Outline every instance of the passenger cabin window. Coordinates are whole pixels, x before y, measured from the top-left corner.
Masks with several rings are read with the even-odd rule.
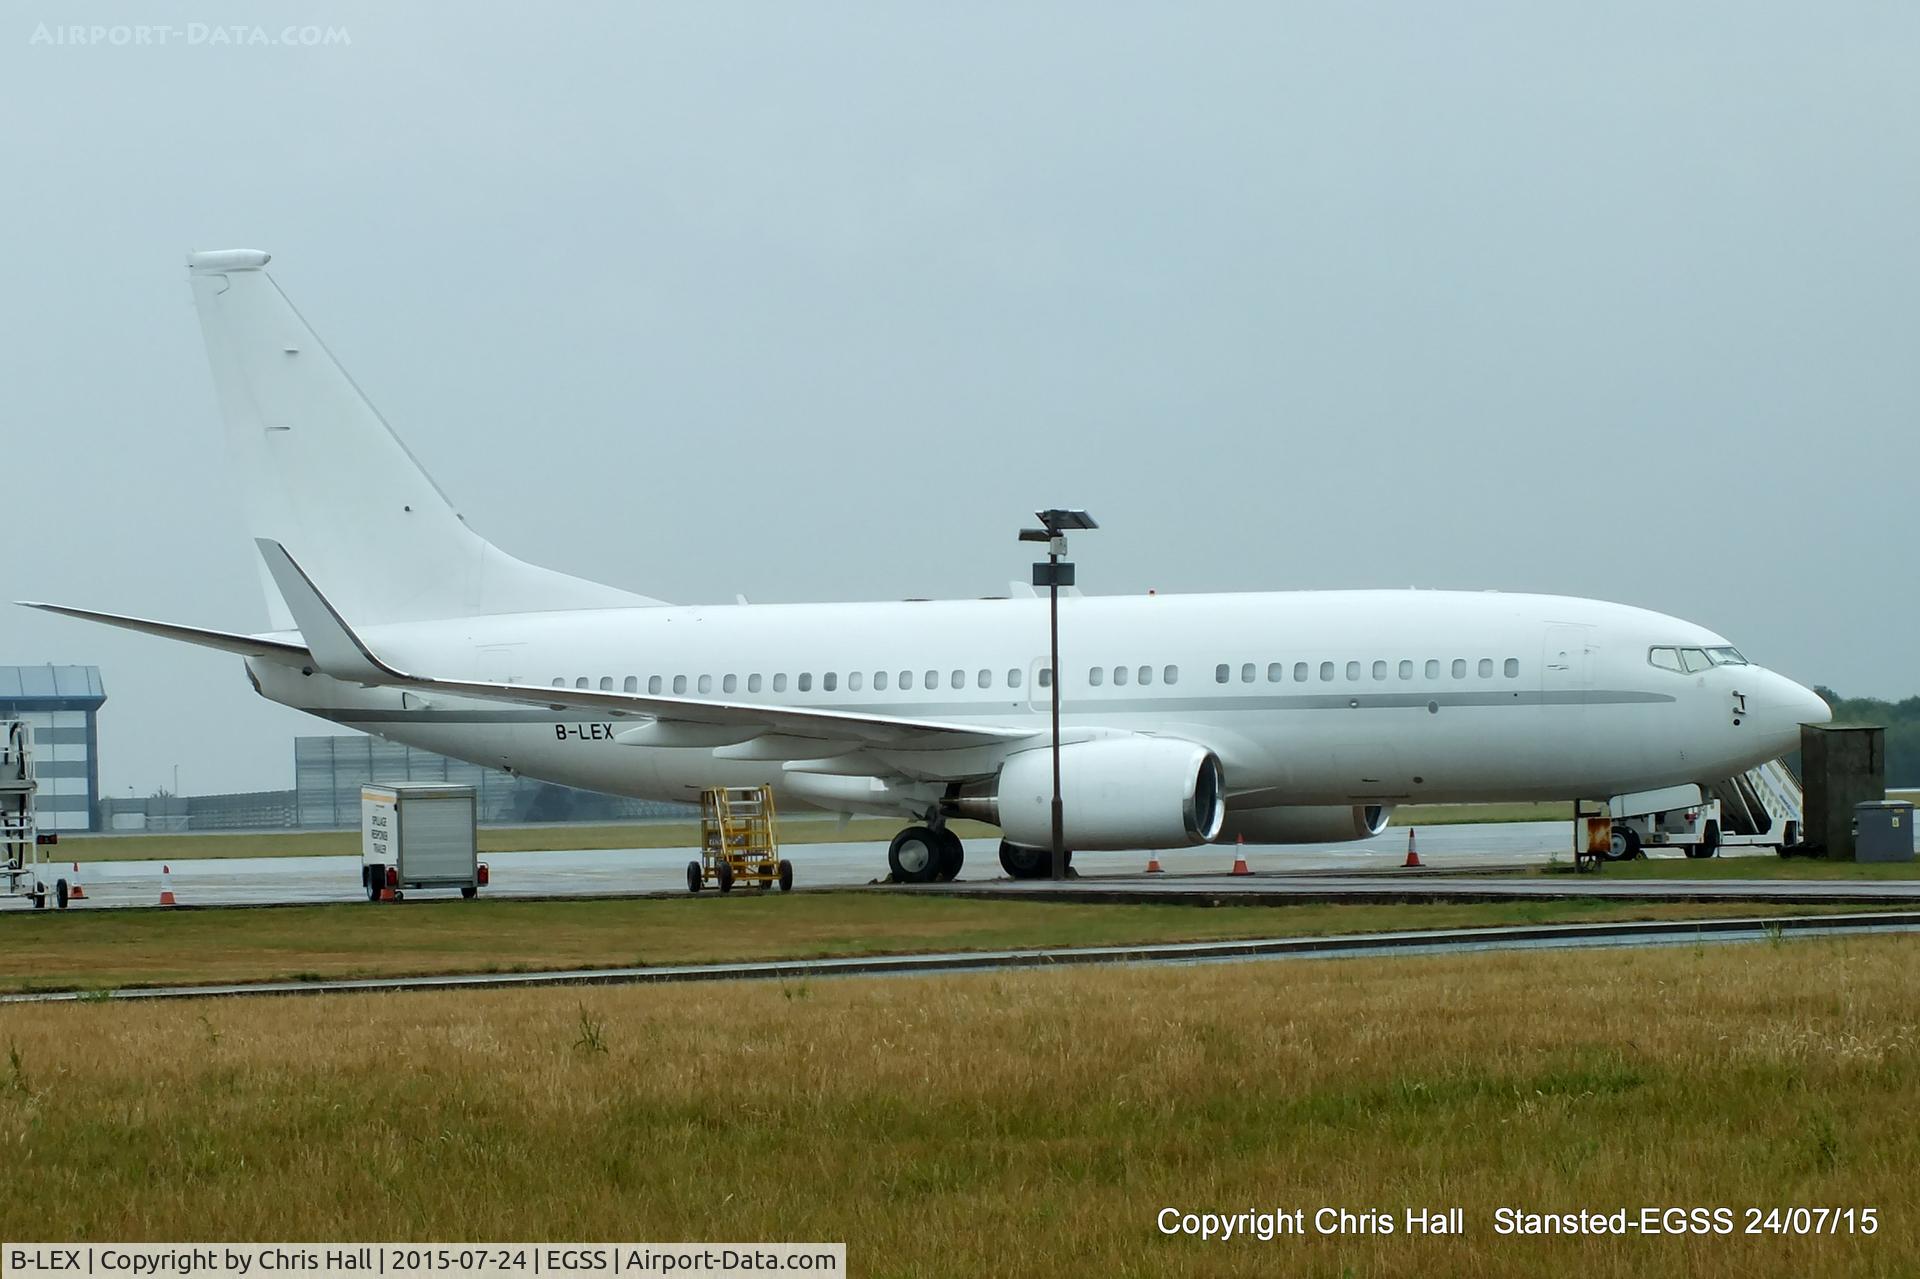
[[[804,692],[810,691],[812,686],[812,674],[809,672],[799,673],[797,680],[797,691]]]
[[[555,677],[551,682],[554,687],[564,688],[566,683],[565,677]]]
[[[576,677],[575,683],[575,687],[579,689],[587,689],[589,686],[589,681],[587,677]]]
[[[1117,686],[1125,686],[1128,682],[1129,673],[1127,668],[1123,666],[1116,666],[1113,671],[1114,684]]]
[[[1096,667],[1090,668],[1089,675],[1089,682],[1091,686],[1096,687],[1102,686],[1104,679],[1104,668]]]
[[[1503,673],[1506,678],[1517,678],[1519,674],[1519,659],[1511,657],[1504,660]]]
[[[877,691],[885,691],[889,686],[888,672],[884,671],[875,671],[873,679],[873,688]]]
[[[1052,684],[1052,672],[1050,668],[1041,668],[1038,674],[1037,681],[1038,687],[1045,689],[1051,688]]]
[[[598,682],[598,686],[601,691],[611,691],[613,687],[613,681],[611,676],[601,676]]]
[[[730,673],[723,677],[722,686],[722,692],[731,694],[735,692],[738,686],[737,675]]]
[[[1153,668],[1149,665],[1143,665],[1138,668],[1136,682],[1140,685],[1150,685],[1152,682]]]
[[[1331,661],[1324,661],[1320,664],[1319,677],[1322,682],[1331,682],[1335,675],[1335,664]]]
[[[1230,667],[1226,664],[1221,664],[1216,667],[1215,673],[1216,683],[1220,684],[1224,684],[1228,683],[1230,676]]]
[[[684,694],[687,690],[687,677],[684,675],[677,675],[673,678],[672,687],[672,691],[676,694]]]
[[[1414,671],[1414,663],[1409,659],[1398,662],[1398,678],[1403,681],[1412,680]]]
[[[987,689],[991,688],[991,679],[992,673],[990,669],[983,668],[977,672],[977,686],[983,689]]]
[[[1436,659],[1429,659],[1425,662],[1424,669],[1425,678],[1431,680],[1440,678],[1440,662]]]
[[[1007,685],[1010,689],[1017,689],[1021,687],[1022,681],[1022,671],[1018,668],[1010,668],[1008,672]]]
[[[1491,678],[1493,674],[1493,662],[1491,658],[1483,658],[1478,660],[1477,671],[1479,678]]]
[[[965,672],[962,670],[953,670],[950,676],[950,687],[957,689],[964,689],[966,685]]]
[[[1267,666],[1267,680],[1271,683],[1281,682],[1284,678],[1284,663],[1272,662]]]
[[[837,673],[833,672],[828,672],[822,675],[822,690],[828,692],[836,691],[837,683]]]
[[[786,673],[775,673],[772,679],[772,690],[777,693],[786,691],[788,679]]]
[[[939,673],[935,670],[929,670],[925,672],[925,681],[923,687],[928,690],[934,690],[940,688],[939,677]]]
[[[1303,661],[1295,663],[1293,674],[1294,682],[1306,682],[1309,678],[1309,664]]]
[[[898,687],[903,691],[911,690],[914,686],[913,672],[909,670],[904,670],[899,673],[899,678]]]
[[[1372,665],[1372,678],[1376,680],[1383,680],[1387,679],[1388,665],[1385,660],[1376,659]]]
[[[1163,684],[1170,685],[1178,684],[1179,671],[1177,665],[1168,665],[1163,668],[1162,679]]]
[[[1360,678],[1361,670],[1361,663],[1355,660],[1351,660],[1347,662],[1345,670],[1346,679],[1350,681],[1356,681]]]
[[[759,693],[762,689],[762,676],[758,673],[749,674],[747,688],[750,693]]]
[[[1252,663],[1244,663],[1241,668],[1240,678],[1242,683],[1250,683],[1254,682],[1256,671],[1256,666]]]
[[[864,683],[864,676],[862,672],[857,671],[848,673],[847,686],[850,691],[861,691]]]
[[[658,694],[662,692],[663,686],[663,681],[662,676],[656,674],[649,677],[647,688],[649,694]]]
[[[703,674],[698,677],[698,691],[703,694],[710,693],[712,689],[712,676],[709,674]]]
[[[1467,669],[1467,664],[1465,659],[1454,659],[1451,664],[1451,674],[1454,679],[1462,679],[1466,677]]]

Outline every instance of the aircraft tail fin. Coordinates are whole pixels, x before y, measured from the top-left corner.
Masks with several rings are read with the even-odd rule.
[[[509,555],[471,530],[264,270],[270,255],[255,249],[190,253],[189,274],[221,411],[245,491],[250,535],[285,545],[325,581],[342,614],[364,625],[492,614],[649,605],[659,601],[526,563]],[[293,618],[263,559],[262,580],[274,629],[292,629]]]

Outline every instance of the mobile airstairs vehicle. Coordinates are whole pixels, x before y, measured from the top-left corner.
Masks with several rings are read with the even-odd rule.
[[[1803,837],[1803,795],[1800,781],[1782,760],[1774,759],[1737,776],[1704,785],[1685,785],[1613,797],[1608,803],[1613,823],[1609,860],[1628,860],[1646,849],[1675,847],[1691,858],[1712,858],[1722,847],[1771,846],[1785,856],[1799,847]]]
[[[0,898],[25,898],[37,910],[45,907],[50,892],[60,910],[68,908],[70,882],[63,876],[55,879],[50,890],[43,871],[41,848],[56,838],[51,832],[43,836],[37,829],[34,806],[37,783],[34,766],[31,726],[21,721],[0,721]]]

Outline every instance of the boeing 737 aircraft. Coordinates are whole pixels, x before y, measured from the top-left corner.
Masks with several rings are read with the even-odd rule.
[[[264,251],[194,252],[188,268],[220,407],[241,473],[272,629],[256,634],[211,630],[54,605],[33,606],[240,655],[259,694],[339,724],[518,774],[620,795],[693,802],[705,786],[773,784],[783,803],[902,819],[887,857],[892,875],[910,883],[953,878],[963,857],[947,819],[967,815],[999,826],[1003,869],[1019,878],[1047,874],[1051,803],[1046,601],[1034,598],[800,605],[676,606],[518,561],[470,530],[267,274]],[[1395,803],[1600,797],[1725,778],[1797,748],[1801,724],[1830,718],[1812,691],[1745,660],[1722,635],[1656,612],[1579,598],[1431,590],[1067,597],[1060,612],[1072,659],[1062,674],[1062,764],[1068,849],[1161,849],[1243,837],[1254,844],[1351,840],[1381,832]]]

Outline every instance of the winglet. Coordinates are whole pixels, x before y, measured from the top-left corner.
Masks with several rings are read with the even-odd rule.
[[[382,684],[410,678],[383,662],[371,652],[279,542],[261,537],[255,541],[270,573],[320,671],[336,678],[370,684]]]

